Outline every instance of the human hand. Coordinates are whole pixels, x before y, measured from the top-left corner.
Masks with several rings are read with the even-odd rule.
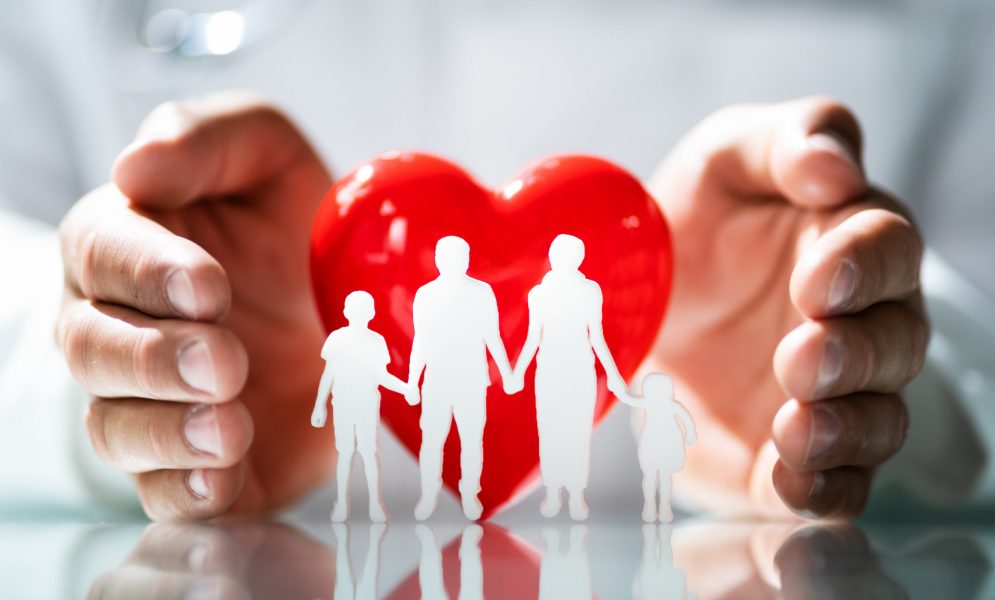
[[[95,397],[86,419],[92,442],[102,459],[134,475],[145,512],[155,519],[205,518],[224,513],[259,513],[287,504],[324,479],[333,466],[326,436],[295,417],[311,406],[323,366],[319,355],[323,332],[310,292],[308,262],[310,221],[331,180],[327,170],[296,128],[277,109],[244,97],[228,95],[160,106],[143,122],[135,142],[122,152],[114,166],[111,182],[82,198],[62,222],[61,237],[66,276],[65,298],[56,332],[72,373]]]
[[[852,518],[864,508],[874,468],[896,452],[904,441],[908,417],[899,392],[922,368],[929,331],[918,280],[923,241],[901,203],[866,183],[860,161],[861,133],[849,110],[826,98],[808,98],[781,104],[724,108],[693,129],[678,145],[655,176],[650,188],[662,204],[672,230],[676,268],[666,325],[654,351],[652,367],[673,373],[705,441],[689,454],[680,484],[703,508],[781,515],[786,507],[801,515]]]
[[[406,401],[409,405],[414,406],[420,404],[420,393],[417,384],[408,383],[408,388],[404,395]]]

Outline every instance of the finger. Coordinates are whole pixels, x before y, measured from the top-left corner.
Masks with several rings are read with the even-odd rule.
[[[795,471],[780,460],[773,468],[772,480],[776,491],[786,506],[795,513],[806,518],[849,519],[858,516],[865,508],[869,494],[872,475],[872,470],[859,467],[841,467],[825,471]]]
[[[804,253],[794,268],[790,284],[792,302],[802,314],[813,318],[854,313],[881,302],[906,299],[918,293],[920,284],[920,267],[923,251],[923,242],[915,227],[909,220],[893,211],[881,209],[871,209],[859,211],[828,232]]]
[[[154,109],[141,125],[135,142],[123,151],[113,166],[112,179],[131,200],[145,207],[172,208],[184,205],[199,197],[229,195],[257,185],[278,175],[285,176],[292,166],[304,168],[310,176],[323,179],[327,185],[328,175],[314,151],[299,131],[281,111],[257,98],[241,93],[227,93],[194,100],[166,103]]]
[[[929,335],[928,326],[922,315],[907,303],[884,303],[869,308],[857,315],[804,322],[785,336],[776,348],[774,356],[774,370],[779,383],[789,396],[805,401],[834,397],[862,391],[888,393],[899,391],[918,374],[924,364]]]
[[[115,467],[133,473],[162,469],[219,468],[232,466],[242,458],[248,449],[253,435],[253,423],[250,415],[242,402],[234,401],[216,405],[193,405],[142,399],[96,399],[89,406],[86,422],[91,441],[98,456]]]
[[[64,352],[71,372],[92,395],[106,397],[138,397],[179,401],[216,402],[232,399],[244,386],[248,373],[248,358],[244,346],[231,332],[217,325],[175,320],[157,320],[130,309],[113,305],[73,300],[64,307],[57,326],[57,338]]]
[[[241,462],[234,466],[222,469],[163,470],[140,473],[135,476],[140,500],[147,515],[154,520],[169,521],[207,519],[222,514],[234,503],[244,483],[245,463]]]
[[[866,182],[861,165],[861,131],[856,119],[848,108],[833,99],[824,97],[808,97],[784,103],[764,105],[737,105],[720,110],[706,119],[680,142],[683,151],[672,155],[698,161],[693,164],[674,165],[667,162],[653,180],[665,182],[674,171],[698,171],[701,183],[714,184],[732,194],[767,197],[783,197],[800,206],[814,208],[835,207],[860,197],[866,191]]]
[[[196,243],[176,235],[157,223],[137,213],[129,207],[127,199],[114,186],[106,185],[88,194],[69,213],[59,229],[67,284],[85,297],[135,308],[147,314],[162,317],[178,317],[195,320],[216,321],[223,317],[231,303],[231,292],[226,273],[218,262]]]
[[[793,399],[785,403],[776,415],[773,424],[773,439],[782,462],[791,468],[800,471],[819,471],[844,466],[876,466],[892,456],[900,449],[906,438],[908,426],[908,414],[904,402],[896,395],[857,394],[852,396],[812,403],[801,403]]]

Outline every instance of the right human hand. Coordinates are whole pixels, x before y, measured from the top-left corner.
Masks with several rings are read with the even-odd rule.
[[[286,504],[323,480],[333,467],[327,436],[299,417],[310,412],[321,371],[322,328],[311,295],[308,270],[309,235],[312,217],[331,180],[328,171],[298,130],[275,108],[246,96],[230,94],[160,106],[145,119],[134,142],[121,153],[113,168],[112,181],[83,197],[64,219],[60,231],[65,269],[65,298],[57,326],[57,337],[73,374],[95,398],[87,413],[87,426],[96,452],[107,462],[133,474],[146,514],[156,519],[205,518],[224,513],[260,513]]]

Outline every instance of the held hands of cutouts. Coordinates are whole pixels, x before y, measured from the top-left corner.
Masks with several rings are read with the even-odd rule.
[[[404,397],[406,401],[410,406],[414,406],[420,404],[420,396],[418,387],[416,383],[408,383],[408,389],[404,392]]]

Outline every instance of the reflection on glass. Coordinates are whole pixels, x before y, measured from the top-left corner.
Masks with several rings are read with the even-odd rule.
[[[588,527],[584,525],[574,525],[570,527],[568,543],[564,544],[559,530],[551,527],[543,529],[542,534],[546,547],[546,551],[542,558],[538,596],[540,600],[557,600],[580,599],[589,600],[592,596],[590,565],[586,545]]]
[[[641,563],[633,586],[633,597],[638,600],[663,598],[681,600],[687,598],[685,577],[683,572],[674,565],[671,541],[672,525],[661,525],[645,524],[642,529],[643,543]]]
[[[440,550],[436,531],[428,524],[418,524],[414,529],[420,548],[418,568],[409,575],[386,596],[389,600],[444,599],[479,600],[525,599],[537,597],[539,586],[539,554],[532,546],[493,523],[470,524]],[[406,540],[403,545],[408,548]]]
[[[54,545],[47,552],[66,557],[66,568],[54,575],[69,591],[63,597],[116,598],[183,597],[218,598],[377,598],[379,580],[391,589],[386,597],[392,600],[430,598],[478,600],[592,598],[596,584],[601,598],[646,598],[751,599],[871,598],[883,600],[914,598],[950,598],[976,600],[995,598],[995,536],[988,530],[909,527],[864,530],[850,525],[817,525],[684,522],[674,526],[589,526],[599,542],[587,545],[588,525],[525,531],[546,554],[496,524],[472,524],[443,543],[442,531],[453,531],[450,527],[421,525],[413,531],[408,526],[314,524],[299,529],[280,523],[243,521],[208,523],[156,523],[142,529],[129,525],[90,528],[69,547]],[[0,538],[8,547],[38,547],[37,530],[17,528]],[[366,556],[354,573],[349,544]],[[30,537],[17,538],[18,531],[26,531]]]
[[[465,528],[462,534],[459,550],[460,575],[459,600],[483,600],[483,576],[479,544],[483,535],[483,528],[475,523]],[[448,599],[443,573],[443,560],[434,533],[427,525],[419,524],[416,528],[416,533],[421,545],[421,552],[419,566],[419,581],[422,598],[431,598]]]
[[[240,522],[223,524],[197,523],[186,524],[153,523],[146,528],[124,562],[95,578],[86,597],[95,599],[196,598],[327,598],[335,583],[335,560],[329,547],[287,525],[261,522]],[[89,548],[82,551],[93,554],[109,549]],[[108,554],[120,556],[118,549],[112,549]]]
[[[377,584],[379,569],[380,550],[386,530],[386,525],[382,523],[372,523],[369,528],[369,539],[366,556],[358,585],[355,584],[350,556],[350,545],[349,540],[350,526],[343,523],[333,523],[333,529],[337,543],[336,552],[336,572],[334,592],[334,600],[377,600]]]

